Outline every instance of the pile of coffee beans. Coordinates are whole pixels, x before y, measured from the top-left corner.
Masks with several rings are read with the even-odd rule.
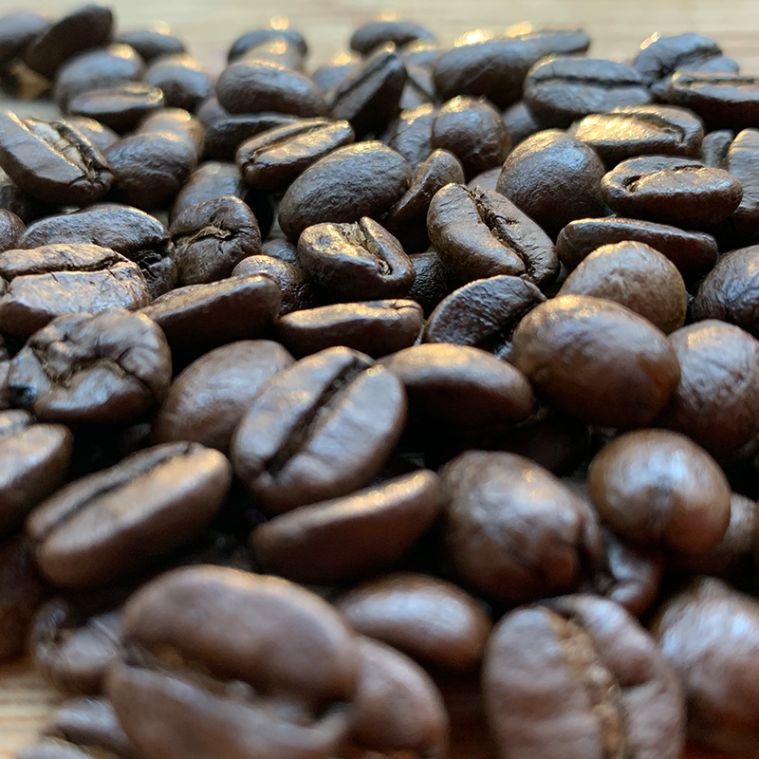
[[[163,25],[118,33],[110,9],[88,4],[57,20],[29,10],[0,17],[0,80],[7,90],[42,93],[60,109],[52,119],[0,114],[0,658],[10,661],[27,650],[40,674],[69,697],[24,759],[679,759],[687,743],[738,757],[759,757],[759,167],[759,78],[744,75],[713,39],[697,34],[651,36],[625,62],[588,57],[590,38],[581,30],[519,26],[471,33],[445,45],[416,22],[385,18],[360,25],[335,61],[309,68],[307,40],[287,23],[252,29],[231,43],[225,70],[213,78]]]

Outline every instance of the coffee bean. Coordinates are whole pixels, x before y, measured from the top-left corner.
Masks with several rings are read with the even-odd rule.
[[[439,303],[430,316],[424,331],[424,342],[439,343],[449,343],[473,346],[493,353],[500,358],[508,358],[511,348],[511,336],[521,318],[545,298],[536,286],[517,277],[502,275],[474,281],[452,292]]]
[[[404,44],[399,51],[402,59],[407,66],[414,66],[423,67],[427,69],[431,72],[436,62],[446,50],[443,46],[434,40],[426,39],[418,39]]]
[[[65,110],[68,103],[75,96],[88,91],[107,88],[142,79],[145,69],[144,62],[134,49],[124,44],[111,44],[111,45],[82,53],[68,60],[57,72],[54,91],[55,100],[61,109]]]
[[[162,23],[156,23],[144,28],[119,32],[114,41],[129,45],[137,51],[144,61],[148,62],[157,57],[177,54],[185,52],[185,47],[183,42],[173,34],[168,26]]]
[[[296,48],[302,57],[306,57],[308,53],[308,44],[303,35],[296,29],[290,26],[289,19],[279,17],[273,20],[270,26],[251,30],[243,34],[234,41],[228,50],[228,61],[231,62],[245,55],[247,51],[268,42],[283,42]]]
[[[71,424],[91,423],[127,422],[136,420],[161,402],[166,395],[171,377],[171,355],[164,335],[154,322],[142,315],[112,308],[95,315],[75,314],[59,317],[32,335],[23,349],[11,360],[7,381],[8,392],[16,404],[31,409],[40,420],[63,422]]]
[[[744,240],[753,240],[759,232],[759,182],[756,175],[759,170],[759,129],[743,129],[731,143],[725,157],[724,168],[742,185],[743,195],[740,204],[728,221],[730,228]]]
[[[638,53],[632,63],[633,67],[639,72],[649,86],[662,81],[681,69],[703,71],[711,59],[722,56],[722,52],[716,41],[709,37],[694,32],[669,36],[653,35],[642,42]]]
[[[28,222],[40,216],[46,210],[42,204],[34,199],[18,187],[0,167],[0,208],[13,212],[24,222]]]
[[[706,452],[686,437],[677,433],[659,430],[640,430],[624,434],[611,442],[595,457],[590,466],[588,476],[589,493],[602,518],[619,536],[637,543],[659,545],[694,554],[713,548],[725,534],[730,518],[730,489],[722,470]]]
[[[414,278],[413,267],[398,240],[372,219],[364,217],[354,224],[323,223],[310,226],[303,230],[298,241],[297,251],[299,263],[316,284],[330,293],[333,298],[344,300],[377,298],[401,296],[407,292]]]
[[[216,93],[221,105],[231,113],[254,113],[264,111],[271,111],[305,117],[320,116],[325,115],[328,109],[321,93],[314,83],[306,76],[276,63],[252,59],[232,63],[221,73],[216,86]]]
[[[358,135],[364,135],[370,132],[376,133],[382,130],[400,111],[400,100],[407,78],[407,71],[396,51],[378,50],[347,75],[335,88],[331,102],[331,111],[333,118],[349,121]]]
[[[170,202],[190,176],[197,162],[196,151],[184,141],[168,133],[144,133],[131,136],[122,139],[106,151],[106,157],[115,177],[114,190],[125,202],[143,209],[161,208]]]
[[[540,124],[547,127],[568,127],[574,121],[588,114],[608,111],[620,106],[634,106],[650,103],[651,96],[641,75],[633,68],[625,64],[607,59],[557,56],[535,64],[526,75],[524,86],[524,99],[531,112]]]
[[[677,386],[679,378],[679,367],[675,353],[663,334],[645,319],[617,303],[584,295],[572,295],[553,299],[539,305],[523,318],[514,333],[511,360],[531,381],[537,394],[551,408],[590,423],[615,427],[643,426],[652,422],[665,408]]]
[[[75,745],[67,741],[63,741],[58,739],[47,738],[24,748],[18,755],[18,759],[93,759],[93,754],[88,752],[83,748]]]
[[[612,166],[626,159],[645,154],[676,155],[699,157],[703,138],[703,127],[699,119],[687,110],[673,106],[653,105],[615,107],[607,113],[587,115],[578,123],[573,135],[594,149],[608,165]]]
[[[199,165],[192,173],[175,198],[170,217],[172,220],[189,207],[202,202],[228,195],[232,195],[246,200],[245,186],[241,180],[240,173],[236,165],[230,162],[207,161]]]
[[[63,692],[97,694],[102,691],[106,670],[116,659],[121,641],[121,613],[120,609],[91,610],[84,607],[78,608],[61,598],[50,601],[40,608],[34,620],[30,636],[30,650],[35,666],[47,681]]]
[[[416,41],[434,41],[435,37],[427,28],[420,24],[405,19],[383,18],[364,22],[353,31],[349,42],[351,49],[356,51],[366,56],[376,49],[390,43],[398,47],[402,47]]]
[[[358,682],[350,728],[350,741],[346,756],[360,756],[377,752],[387,756],[398,752],[438,759],[447,756],[448,718],[440,693],[432,680],[421,667],[395,649],[367,638],[358,638],[360,662]]]
[[[730,252],[722,256],[703,281],[693,304],[693,315],[695,319],[717,319],[737,325],[759,339],[759,295],[755,284],[759,279],[759,246],[753,246]]]
[[[688,711],[688,729],[690,737],[704,745],[734,756],[751,754],[758,738],[756,716],[756,680],[753,669],[755,653],[759,648],[759,607],[753,597],[737,592],[720,581],[709,578],[700,578],[664,604],[653,627],[653,633],[665,657],[674,668],[681,682]]]
[[[269,237],[262,245],[261,251],[263,255],[274,258],[286,263],[297,264],[297,246],[292,242],[286,239],[278,237]]]
[[[67,104],[67,113],[96,119],[119,133],[123,133],[132,129],[146,116],[165,106],[164,94],[157,88],[145,84],[128,82],[120,85],[85,91],[73,97]]]
[[[311,308],[314,304],[316,297],[312,283],[306,273],[296,262],[292,263],[267,255],[254,255],[244,259],[237,264],[232,272],[232,277],[248,277],[258,275],[267,276],[276,282],[279,288],[281,296],[281,302],[279,310],[279,316],[283,316],[292,312]]]
[[[118,141],[119,137],[115,131],[96,120],[88,117],[83,116],[69,115],[66,119],[67,122],[82,133],[98,150],[102,152]]]
[[[727,129],[709,132],[705,135],[702,143],[701,154],[700,158],[704,165],[716,168],[724,168],[724,164],[727,157],[727,153],[734,138],[735,134],[732,130]]]
[[[391,127],[385,141],[390,147],[398,152],[414,167],[426,159],[432,151],[432,128],[438,111],[432,104],[425,104],[411,110],[404,110]]]
[[[418,471],[351,495],[312,505],[278,516],[256,528],[250,538],[256,559],[266,569],[284,577],[302,582],[339,582],[355,578],[391,565],[404,556],[425,533],[438,516],[442,505],[442,496],[437,476],[429,471]],[[410,637],[419,632],[418,628],[409,629],[401,618],[396,618],[396,625]],[[424,615],[422,609],[416,609],[417,623]]]
[[[25,653],[31,621],[38,607],[42,604],[48,593],[47,588],[38,574],[28,541],[22,536],[15,536],[0,543],[0,661],[5,662],[16,658]]]
[[[137,309],[147,304],[150,298],[144,277],[136,264],[107,248],[85,243],[62,243],[41,246],[30,250],[9,250],[0,255],[0,329],[7,334],[27,337],[58,316],[71,313],[98,312],[111,308]]]
[[[175,255],[180,285],[202,284],[220,280],[230,275],[234,267],[243,259],[260,251],[261,237],[256,218],[248,206],[241,200],[233,196],[224,196],[188,207],[172,221],[170,232],[175,248]]]
[[[759,341],[736,326],[710,319],[686,326],[670,335],[670,340],[681,368],[680,381],[664,417],[667,425],[685,434],[719,458],[728,458],[759,434],[759,418],[755,410],[759,408]],[[724,419],[731,419],[729,424],[724,424]]]
[[[328,93],[336,88],[346,77],[350,73],[356,69],[360,64],[361,58],[358,54],[351,52],[344,52],[331,59],[326,63],[319,66],[312,72],[311,77],[314,82],[324,93]]]
[[[383,367],[375,366],[367,356],[345,348],[333,348],[303,359],[273,379],[253,402],[237,429],[232,444],[232,458],[236,474],[267,513],[280,513],[305,504],[347,494],[369,483],[381,468],[401,434],[406,416],[406,399],[400,381]],[[350,461],[343,456],[344,449],[351,449]]]
[[[606,213],[600,185],[604,172],[603,164],[594,151],[583,143],[557,130],[546,130],[527,138],[507,157],[497,184],[497,190],[513,202],[552,237],[556,236],[563,226],[575,219],[591,216],[602,216]]]
[[[444,104],[438,111],[433,123],[431,142],[432,147],[446,149],[459,158],[468,177],[502,164],[511,147],[508,133],[499,112],[485,100],[466,97],[457,97]]]
[[[644,317],[666,334],[684,326],[688,297],[683,279],[674,264],[652,247],[643,243],[627,241],[599,247],[582,261],[563,283],[558,295],[588,295],[617,302]]]
[[[225,498],[231,481],[229,462],[222,454],[193,443],[170,443],[141,451],[126,458],[114,467],[93,474],[71,483],[36,509],[27,521],[27,531],[34,544],[37,563],[44,576],[56,586],[68,588],[85,588],[104,585],[146,565],[152,560],[193,539],[205,529]]]
[[[524,376],[512,366],[483,351],[471,347],[440,344],[427,344],[408,348],[383,359],[382,363],[402,381],[408,394],[411,420],[421,427],[430,426],[434,429],[438,426],[460,430],[483,430],[510,426],[529,417],[534,409],[535,401],[529,385]]]
[[[645,156],[626,160],[604,176],[601,185],[606,202],[618,213],[688,228],[702,228],[722,221],[731,215],[740,204],[743,192],[739,181],[723,170],[706,167],[697,160],[671,156]]]
[[[465,35],[454,43],[453,47],[439,58],[434,67],[435,84],[440,95],[446,99],[460,95],[485,96],[502,109],[521,98],[523,81],[530,67],[540,59],[551,54],[575,54],[585,52],[591,43],[589,37],[580,30],[547,29],[543,30],[524,25],[514,30],[513,34],[495,35],[478,30]]]
[[[183,108],[193,112],[199,103],[211,94],[213,88],[210,77],[203,69],[198,61],[187,53],[179,53],[160,57],[151,63],[144,75],[144,81],[151,86],[159,88],[164,94],[166,106]]]
[[[0,165],[23,191],[42,202],[75,205],[83,205],[96,201],[107,193],[114,179],[103,156],[81,133],[63,121],[46,122],[34,119],[21,120],[11,112],[0,112]]]
[[[410,178],[410,167],[401,155],[377,141],[356,143],[336,150],[312,165],[296,178],[286,192],[279,205],[279,224],[287,237],[295,242],[306,227],[325,222],[354,222],[365,216],[378,217],[402,196],[408,186]]]
[[[138,133],[159,132],[167,132],[182,139],[195,150],[197,157],[203,156],[205,144],[205,128],[198,118],[181,108],[161,108],[147,115],[141,122],[137,130]]]
[[[349,726],[346,704],[354,697],[358,685],[359,657],[354,635],[329,605],[308,591],[280,579],[209,566],[201,566],[168,573],[141,589],[127,604],[124,626],[129,654],[111,671],[107,690],[126,734],[146,756],[159,754],[166,759],[179,759],[187,754],[175,739],[180,733],[193,746],[207,746],[197,756],[250,757],[254,755],[300,759],[334,755]],[[212,626],[198,625],[196,614],[201,607],[216,623]],[[308,651],[309,667],[302,666],[302,655]]]
[[[6,209],[0,209],[0,252],[19,247],[18,242],[25,232],[25,226],[22,220],[14,213]]]
[[[251,187],[271,191],[283,191],[308,167],[334,150],[353,142],[355,133],[347,121],[331,122],[325,119],[302,119],[287,125],[264,131],[259,135],[242,142],[236,153],[236,160],[244,180]]]
[[[415,279],[407,294],[408,298],[414,300],[422,306],[425,314],[429,314],[434,308],[451,289],[448,279],[448,275],[438,254],[432,250],[409,255],[409,259],[414,267]]]
[[[28,67],[44,76],[50,78],[65,61],[80,52],[106,43],[111,35],[113,24],[113,14],[109,8],[95,4],[87,4],[76,9],[49,26],[37,36],[25,50],[24,61]]]
[[[552,242],[538,225],[515,205],[499,193],[478,188],[470,189],[462,185],[449,184],[436,193],[428,207],[427,223],[430,240],[447,268],[458,281],[464,282],[500,274],[522,275],[539,285],[554,278],[558,270],[558,260]]]
[[[687,231],[671,226],[630,218],[611,217],[600,219],[596,218],[580,219],[570,222],[559,234],[556,245],[558,255],[564,265],[572,270],[593,251],[601,246],[628,241],[633,241],[649,245],[667,257],[678,269],[683,276],[690,279],[712,268],[717,258],[717,244],[714,238],[706,233]]]
[[[445,531],[449,554],[458,573],[466,582],[493,599],[511,604],[535,600],[575,589],[580,581],[584,564],[600,550],[600,535],[592,513],[571,491],[546,470],[529,460],[509,453],[468,451],[447,464],[440,473],[448,500]],[[519,550],[504,550],[504,546],[519,546]]]
[[[296,355],[301,356],[342,345],[375,357],[383,356],[413,345],[419,337],[423,326],[423,316],[421,306],[410,300],[379,300],[329,305],[310,309],[294,311],[280,318],[275,325],[277,338]]]
[[[427,103],[434,103],[437,99],[433,76],[430,68],[424,66],[412,65],[406,62],[401,54],[401,59],[406,67],[407,79],[400,98],[399,105],[401,110],[412,109]]]
[[[247,276],[227,279],[204,285],[192,285],[178,288],[158,298],[141,311],[156,322],[165,333],[172,351],[184,356],[197,356],[215,347],[239,340],[257,337],[276,316],[279,311],[281,297],[276,283],[267,276]]]
[[[629,754],[648,759],[677,759],[684,750],[685,710],[677,676],[647,632],[617,604],[593,596],[579,595],[557,599],[542,606],[520,608],[507,614],[493,632],[486,655],[483,685],[487,717],[501,756],[562,756],[571,759]],[[538,711],[534,707],[537,698],[544,708]],[[641,688],[649,695],[640,699]]]
[[[50,27],[50,20],[45,14],[29,10],[16,10],[4,14],[0,18],[0,64],[4,66],[23,53],[27,46]]]
[[[234,342],[209,352],[191,364],[174,380],[154,422],[153,433],[156,442],[193,441],[226,452],[235,428],[255,398],[268,381],[293,363],[293,359],[283,347],[269,340]]]
[[[0,412],[0,457],[3,475],[0,481],[0,534],[18,526],[29,511],[47,496],[56,490],[63,481],[69,467],[73,446],[73,436],[67,428],[60,425],[36,424],[30,414],[20,410]]]
[[[135,208],[118,204],[99,204],[74,213],[49,216],[31,224],[18,241],[18,248],[35,248],[55,243],[90,243],[110,249],[136,263],[144,275],[151,297],[157,297],[175,286],[177,279],[177,270],[173,255],[173,247],[167,230],[156,218]]]

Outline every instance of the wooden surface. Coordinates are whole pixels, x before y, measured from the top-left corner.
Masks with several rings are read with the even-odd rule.
[[[353,27],[365,19],[390,8],[426,24],[444,40],[451,40],[462,32],[478,27],[499,28],[522,21],[553,25],[583,26],[594,38],[591,54],[623,59],[631,56],[642,39],[654,32],[698,31],[715,36],[727,53],[741,60],[744,72],[759,73],[759,9],[755,0],[536,0],[418,0],[388,4],[362,0],[278,0],[274,2],[243,0],[160,0],[131,0],[122,4],[110,3],[116,10],[120,29],[137,28],[155,20],[165,21],[187,43],[191,52],[215,74],[222,69],[226,48],[236,36],[274,16],[286,15],[308,37],[312,52],[310,60],[314,66],[344,49]],[[57,698],[23,663],[0,667],[0,759],[14,758],[19,748],[29,743],[45,720]],[[76,5],[75,0],[52,0],[46,3],[32,2],[27,7],[48,9],[56,15]],[[19,4],[0,0],[0,13],[13,9]],[[451,759],[471,759],[462,753]]]

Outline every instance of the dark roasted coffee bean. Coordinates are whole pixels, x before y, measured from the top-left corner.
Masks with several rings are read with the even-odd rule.
[[[325,119],[303,119],[280,127],[264,131],[259,135],[242,142],[236,152],[236,160],[244,180],[251,187],[271,191],[283,191],[308,167],[335,149],[351,143],[354,139],[354,133],[347,121],[332,122]]]
[[[14,213],[6,209],[0,209],[0,252],[19,247],[18,242],[25,232],[25,226],[22,220]]]
[[[274,325],[278,339],[297,356],[308,355],[328,348],[342,345],[375,357],[380,357],[413,345],[419,337],[424,323],[421,306],[411,300],[379,300],[354,303],[344,303],[303,310],[297,310],[281,317]]]
[[[13,212],[26,223],[40,216],[45,210],[40,202],[34,199],[18,187],[10,178],[5,171],[0,168],[0,208]]]
[[[358,135],[380,132],[401,110],[400,99],[407,80],[407,70],[396,51],[378,50],[337,85],[332,95],[331,112],[333,118],[349,121]]]
[[[107,43],[111,35],[113,23],[113,15],[110,9],[101,5],[89,4],[80,7],[64,16],[40,33],[24,51],[24,61],[29,68],[49,78],[53,75],[61,64],[81,51]]]
[[[407,66],[426,67],[431,73],[435,63],[445,51],[445,47],[433,40],[418,39],[414,41],[404,44],[400,50],[401,58]]]
[[[234,342],[209,352],[188,366],[172,383],[167,396],[154,421],[153,436],[157,442],[181,441],[186,440],[196,442],[226,452],[234,430],[247,409],[264,386],[270,379],[293,363],[293,359],[283,347],[273,342],[261,340]]]
[[[755,598],[738,592],[718,580],[701,577],[664,604],[653,626],[653,633],[663,654],[674,668],[681,682],[688,711],[688,729],[690,737],[701,744],[732,756],[751,756],[759,739],[757,727],[756,696],[757,681],[754,671],[755,654],[759,649],[759,607]]]
[[[279,224],[288,238],[295,241],[306,227],[323,222],[354,222],[365,216],[379,217],[393,205],[407,189],[410,179],[410,166],[400,154],[376,140],[347,146],[334,151],[308,168],[290,185],[279,206]]]
[[[570,295],[553,299],[537,306],[521,321],[514,334],[511,361],[532,381],[536,392],[550,408],[593,424],[615,427],[641,426],[652,422],[665,408],[676,388],[679,378],[679,367],[675,353],[664,335],[647,320],[615,302],[583,295]]]
[[[409,188],[389,211],[385,223],[388,229],[400,239],[404,246],[419,250],[426,248],[428,243],[427,226],[427,214],[432,197],[448,183],[460,184],[465,181],[463,167],[457,158],[447,151],[438,149],[431,152],[429,156],[415,168]]]
[[[483,351],[471,347],[439,344],[428,344],[411,347],[384,358],[381,362],[403,382],[408,396],[411,421],[423,428],[425,424],[447,426],[457,430],[483,430],[508,427],[529,417],[535,406],[534,396],[524,376],[512,366]]]
[[[33,197],[47,203],[75,205],[83,205],[96,201],[107,193],[113,180],[113,176],[102,154],[77,130],[63,121],[46,122],[34,119],[21,120],[11,112],[0,112],[0,165],[20,188]]]
[[[68,588],[85,588],[104,585],[144,566],[152,560],[193,539],[205,529],[221,505],[230,486],[231,472],[228,460],[220,453],[196,443],[168,443],[145,450],[124,459],[114,467],[82,478],[65,487],[35,510],[27,522],[27,531],[35,546],[35,557],[43,575],[55,585]]]
[[[626,64],[606,59],[558,56],[536,63],[527,74],[524,85],[524,100],[539,123],[547,127],[568,127],[574,121],[588,114],[608,111],[620,106],[634,106],[650,103],[651,96],[641,75],[634,69]]]
[[[73,448],[73,437],[67,428],[60,425],[36,424],[29,413],[19,410],[0,412],[0,460],[2,464],[0,480],[0,533],[4,533],[19,525],[28,512],[62,483],[68,470]]]
[[[377,48],[391,43],[397,47],[401,47],[417,40],[428,41],[434,41],[435,37],[427,28],[415,22],[393,17],[387,18],[383,17],[375,20],[366,21],[355,29],[350,39],[350,48],[366,56]]]
[[[514,147],[536,132],[541,128],[528,106],[524,101],[518,101],[504,111],[503,116],[503,120],[510,138],[511,145]]]
[[[497,182],[501,172],[501,166],[497,166],[487,171],[481,173],[474,177],[466,185],[471,189],[478,187],[487,190],[496,191]]]
[[[60,690],[67,692],[97,694],[102,691],[107,668],[116,660],[120,645],[121,613],[119,609],[95,609],[79,608],[63,599],[59,598],[50,601],[40,608],[35,617],[31,630],[29,647],[35,666],[47,681]]]
[[[165,207],[174,198],[190,176],[197,161],[196,151],[183,140],[166,132],[137,134],[124,138],[106,151],[106,157],[115,177],[114,190],[127,203],[145,209]]]
[[[297,264],[297,246],[292,242],[284,238],[278,237],[271,237],[262,244],[262,254],[288,263]]]
[[[232,277],[248,277],[256,275],[264,275],[269,277],[277,283],[281,296],[281,302],[279,310],[279,316],[283,316],[291,312],[312,308],[316,299],[316,294],[312,283],[305,272],[297,262],[293,263],[266,255],[255,255],[244,259],[237,264],[232,272]]]
[[[77,95],[84,92],[111,87],[142,79],[145,68],[143,61],[134,49],[124,44],[111,44],[111,45],[82,53],[68,60],[59,70],[56,75],[54,98],[63,111],[71,99]]]
[[[239,340],[257,337],[278,314],[281,296],[276,282],[267,276],[246,276],[227,279],[204,285],[192,285],[178,288],[158,298],[141,311],[159,324],[164,332],[172,350],[182,355],[199,355],[215,347]]]
[[[233,196],[223,196],[187,208],[171,222],[170,232],[175,248],[174,256],[181,285],[202,284],[219,280],[229,276],[236,265],[246,257],[260,252],[261,237],[256,218],[248,206],[241,200]]]
[[[396,573],[366,582],[339,598],[336,604],[357,632],[393,646],[422,663],[455,670],[465,670],[478,666],[491,628],[489,617],[475,599],[452,583],[428,576],[409,573]],[[441,616],[437,610],[444,608],[447,612]]]
[[[741,183],[722,169],[706,167],[697,160],[671,156],[644,156],[625,160],[604,176],[601,185],[606,202],[618,213],[687,228],[703,228],[725,220],[738,208],[742,197]]]
[[[323,92],[328,93],[336,88],[345,78],[350,73],[360,65],[361,58],[358,54],[351,52],[343,52],[336,56],[326,63],[319,66],[312,72],[311,77],[314,82]]]
[[[703,127],[699,119],[687,110],[671,106],[655,105],[617,107],[606,113],[588,115],[579,122],[574,131],[574,136],[594,149],[609,166],[629,158],[645,154],[667,154],[699,157],[703,136]]]
[[[438,111],[432,104],[424,104],[412,110],[402,112],[394,124],[389,130],[389,134],[385,140],[389,146],[398,152],[414,167],[426,159],[432,151],[432,128]]]
[[[138,264],[145,278],[151,296],[156,297],[173,288],[177,280],[177,273],[173,255],[173,247],[167,230],[156,218],[138,209],[117,204],[99,204],[75,213],[49,216],[29,226],[20,239],[17,248],[35,248],[54,243],[91,243],[113,250]]]
[[[731,252],[721,257],[714,268],[710,271],[702,283],[693,304],[693,315],[695,319],[717,319],[735,324],[759,339],[759,269],[759,246],[753,246]]]
[[[497,184],[497,191],[508,198],[553,237],[572,220],[589,216],[602,216],[606,213],[600,185],[604,172],[603,163],[592,149],[580,141],[557,130],[546,130],[527,138],[507,157]]]
[[[448,275],[438,254],[433,249],[422,253],[410,254],[409,258],[414,268],[415,278],[407,294],[408,298],[414,300],[422,306],[425,314],[429,314],[442,299],[452,288],[448,280]]]
[[[722,56],[722,50],[712,38],[696,33],[685,33],[669,36],[653,35],[642,42],[638,53],[632,63],[633,67],[640,73],[647,84],[652,85],[662,81],[681,70],[691,70],[702,71],[707,69],[710,60]]]
[[[175,218],[187,208],[208,200],[230,195],[246,200],[245,186],[241,179],[239,169],[234,163],[209,161],[201,164],[193,172],[176,197],[171,212],[171,219]]]
[[[3,14],[0,18],[0,65],[8,64],[23,53],[27,46],[50,27],[50,21],[48,17],[40,12],[29,10],[17,10]]]
[[[318,87],[306,76],[276,63],[253,59],[240,61],[230,64],[222,73],[217,82],[216,91],[220,104],[231,113],[252,113],[267,111],[290,114],[303,117],[322,116],[327,112],[327,105]]]
[[[350,580],[391,565],[404,556],[435,522],[442,508],[442,495],[437,476],[430,471],[422,470],[341,498],[310,505],[276,517],[256,528],[250,538],[256,559],[264,569],[296,581],[326,583]],[[405,628],[404,622],[397,618],[398,627]],[[419,630],[408,630],[412,637]]]
[[[252,46],[241,56],[234,60],[247,62],[256,61],[263,61],[277,64],[298,72],[303,73],[305,69],[305,59],[299,47],[290,41],[279,39],[271,39],[271,40]]]
[[[759,121],[759,78],[737,74],[721,73],[684,72],[674,73],[658,97],[665,102],[691,109],[704,120],[707,127],[711,129],[739,129],[755,127]]]
[[[713,237],[705,233],[682,230],[676,227],[628,218],[610,217],[580,219],[570,222],[559,234],[556,245],[559,258],[566,267],[573,269],[594,250],[602,246],[627,241],[635,241],[649,245],[667,257],[676,266],[683,276],[689,279],[711,269],[717,258],[717,243]]]
[[[510,453],[467,451],[448,464],[440,471],[448,500],[445,533],[448,550],[457,571],[465,581],[491,598],[511,604],[535,600],[575,589],[579,584],[585,563],[600,551],[600,536],[591,510],[553,475],[532,461]],[[504,551],[503,546],[520,546],[518,551]]]
[[[406,417],[406,400],[402,385],[395,376],[360,353],[344,348],[333,348],[303,359],[273,379],[254,401],[236,431],[232,445],[232,456],[236,474],[267,513],[279,513],[310,503],[346,494],[369,483],[381,468],[400,437]],[[350,461],[343,454],[343,449],[351,449]],[[313,464],[314,459],[320,462],[316,470]]]
[[[109,675],[108,692],[123,729],[145,756],[182,759],[187,755],[175,738],[180,734],[194,746],[197,759],[251,759],[258,757],[301,759],[334,756],[349,727],[348,705],[358,686],[359,658],[355,635],[327,603],[304,589],[283,580],[224,568],[200,566],[165,574],[136,593],[126,607],[124,625],[127,654]],[[216,621],[212,629],[197,624],[197,609],[202,609]],[[301,666],[303,652],[308,651],[310,667]]]
[[[423,104],[432,103],[437,100],[432,71],[427,67],[412,65],[404,61],[407,73],[407,79],[401,95],[399,105],[401,110],[414,109]]]
[[[700,157],[702,162],[707,166],[717,168],[724,168],[724,164],[731,144],[736,134],[732,130],[724,129],[706,133],[703,139]]]
[[[591,463],[588,475],[588,492],[602,519],[622,538],[645,545],[658,545],[692,554],[710,550],[722,539],[730,519],[730,487],[721,469],[705,451],[683,435],[663,430],[637,430],[620,436],[604,447]]]
[[[190,111],[194,110],[199,103],[210,95],[213,89],[211,78],[203,69],[197,60],[187,53],[181,53],[159,57],[153,61],[145,72],[144,81],[151,86],[159,88],[164,94],[166,106],[182,108]]]
[[[759,341],[736,326],[710,319],[689,325],[672,333],[670,340],[681,368],[680,381],[664,417],[666,425],[685,434],[718,458],[728,458],[759,435]]]
[[[358,686],[353,706],[348,745],[343,747],[342,752],[346,759],[353,759],[374,754],[378,756],[406,755],[440,759],[448,755],[447,750],[448,718],[440,693],[429,675],[414,662],[393,648],[367,638],[358,638],[360,661]]]
[[[27,337],[58,316],[71,313],[98,312],[111,308],[124,308],[132,310],[145,306],[150,300],[146,282],[137,264],[107,248],[85,243],[62,243],[45,245],[29,250],[10,250],[0,254],[0,330],[8,334]]]
[[[109,127],[94,119],[83,116],[68,115],[66,119],[68,123],[80,131],[96,148],[102,152],[118,141],[119,137],[117,133]]]
[[[430,240],[447,268],[458,281],[464,282],[500,274],[523,275],[538,284],[546,283],[554,278],[558,270],[558,259],[551,241],[539,226],[513,203],[499,193],[479,188],[470,189],[463,185],[450,184],[439,191],[428,206],[427,224]]]
[[[67,104],[67,113],[93,118],[105,124],[117,132],[123,133],[133,129],[144,117],[163,107],[165,103],[162,91],[149,85],[135,82],[130,82],[105,88],[85,91],[73,97]]]
[[[643,243],[628,241],[599,247],[582,261],[563,283],[558,295],[588,295],[617,302],[644,317],[666,334],[682,327],[685,321],[688,298],[684,282],[675,265],[655,249]]]
[[[485,100],[466,97],[457,97],[444,104],[439,110],[433,122],[431,140],[431,147],[445,149],[457,156],[463,165],[467,177],[471,177],[481,172],[502,164],[511,147],[508,133],[499,112]]]
[[[586,52],[591,40],[584,32],[577,30],[540,30],[522,25],[510,34],[496,36],[479,30],[465,35],[454,43],[453,47],[439,58],[434,67],[435,84],[440,95],[446,99],[460,95],[485,96],[502,109],[521,98],[523,82],[529,68],[540,59],[551,54],[562,54],[567,55]]]
[[[137,51],[144,61],[148,62],[157,57],[176,54],[185,52],[184,43],[172,33],[167,24],[157,23],[144,28],[120,32],[114,41],[129,45]]]
[[[57,738],[41,738],[35,743],[24,748],[18,755],[18,759],[100,759],[93,751],[98,751],[102,757],[102,750],[95,746],[85,747]],[[135,759],[121,756],[109,751],[107,755],[109,759]]]
[[[149,114],[141,121],[137,130],[138,133],[161,132],[167,132],[184,140],[195,150],[198,157],[203,155],[205,144],[205,129],[201,121],[184,109],[178,108],[161,108]]]
[[[520,278],[506,275],[500,275],[471,282],[452,292],[438,304],[428,319],[424,332],[424,341],[432,343],[449,343],[473,346],[487,351],[507,360],[511,350],[512,334],[520,320],[534,307],[544,301],[545,297],[535,285]]]
[[[243,56],[250,49],[265,43],[282,41],[295,47],[304,58],[309,54],[306,38],[297,30],[290,26],[289,19],[279,17],[267,27],[258,28],[244,33],[233,42],[228,51],[228,58],[230,62]]]
[[[114,309],[95,314],[73,314],[59,317],[33,335],[21,351],[11,360],[7,380],[8,392],[16,404],[30,409],[41,420],[74,424],[83,423],[131,422],[138,419],[162,401],[166,394],[171,377],[171,355],[163,332],[144,315]]]
[[[414,278],[414,269],[398,240],[372,219],[364,217],[352,224],[323,223],[307,227],[300,236],[297,247],[299,263],[315,283],[329,293],[331,297],[342,300],[382,298],[403,296],[409,289]]]
[[[753,240],[759,232],[759,166],[759,129],[745,129],[735,136],[726,153],[723,167],[742,185],[743,195],[740,204],[728,221],[729,228],[745,240]]]
[[[579,594],[546,602],[545,606],[525,607],[509,612],[497,626],[489,643],[485,658],[483,688],[488,721],[502,759],[514,756],[550,757],[559,755],[567,759],[598,759],[628,755],[646,759],[676,759],[683,754],[685,739],[685,710],[677,676],[645,629],[614,602]],[[543,708],[535,710],[536,698]],[[641,699],[641,689],[649,695]]]
[[[47,590],[38,574],[28,542],[24,537],[17,536],[0,543],[0,662],[8,661],[20,656],[26,651],[29,629],[36,610],[42,603],[47,595]]]

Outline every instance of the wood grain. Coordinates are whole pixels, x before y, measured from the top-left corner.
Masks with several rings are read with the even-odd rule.
[[[591,54],[622,59],[631,57],[642,40],[653,32],[670,33],[694,30],[715,36],[727,54],[739,58],[746,72],[759,74],[759,16],[755,0],[731,0],[727,3],[716,0],[559,0],[409,0],[391,3],[401,14],[425,23],[446,42],[475,27],[499,28],[526,20],[539,24],[579,26],[586,29],[594,39]],[[389,7],[373,0],[278,0],[270,3],[247,0],[160,0],[132,0],[114,5],[121,29],[136,28],[158,20],[168,23],[212,74],[221,71],[229,43],[242,32],[266,22],[270,16],[289,16],[295,26],[305,33],[311,45],[311,65],[319,65],[346,47],[351,31],[359,22]],[[20,748],[32,741],[59,699],[23,661],[0,668],[0,759],[12,759]],[[42,5],[56,16],[77,4],[72,0],[50,0]],[[467,742],[457,740],[454,759],[475,759],[481,752],[462,748]],[[20,5],[0,0],[0,14]],[[23,110],[32,113],[39,107],[28,103]],[[691,759],[705,755],[691,753]]]

